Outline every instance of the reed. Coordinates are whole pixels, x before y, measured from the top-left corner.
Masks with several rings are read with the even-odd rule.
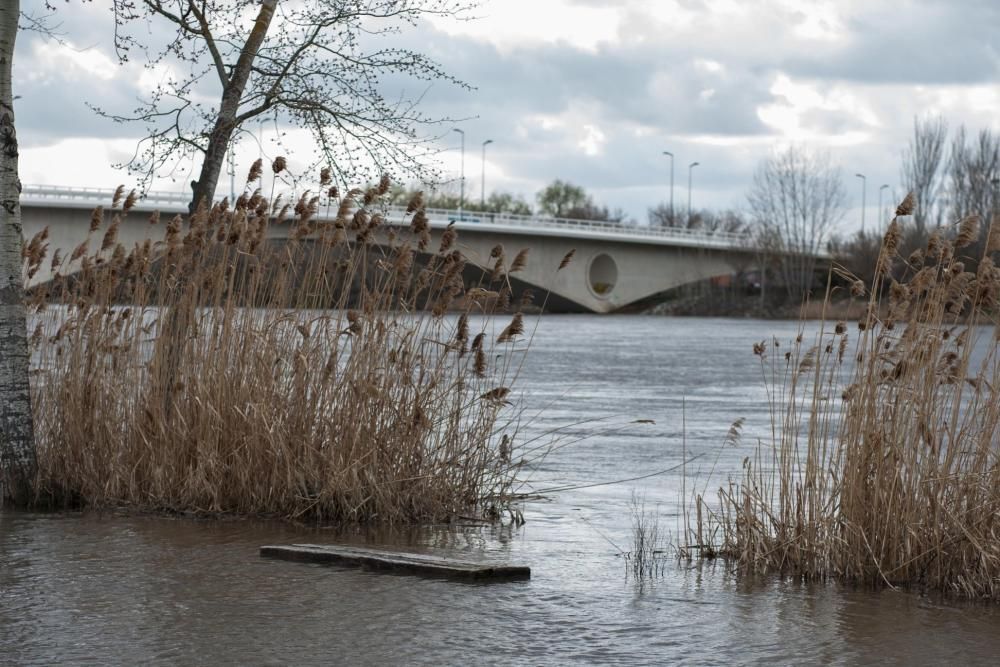
[[[35,326],[33,387],[39,464],[37,495],[39,504],[59,506],[119,506],[168,511],[255,514],[334,521],[443,521],[457,514],[497,518],[506,508],[520,466],[515,444],[518,410],[509,400],[522,349],[514,349],[523,332],[520,313],[495,324],[496,309],[467,296],[471,289],[501,289],[506,279],[466,286],[466,257],[452,247],[457,233],[450,229],[439,250],[433,247],[422,204],[415,200],[406,219],[388,225],[382,205],[389,179],[340,195],[335,187],[282,204],[249,190],[234,202],[223,201],[161,226],[162,238],[126,248],[116,238],[135,200],[117,193],[107,224],[103,210],[94,212],[88,241],[70,255],[52,257],[56,278],[29,298]],[[43,237],[26,245],[25,273],[37,271],[46,255]],[[262,168],[256,164],[250,179],[260,179]],[[285,167],[277,159],[271,169],[276,173]]]
[[[644,497],[636,495],[633,491],[629,504],[632,532],[631,550],[624,553],[627,574],[637,580],[651,579],[662,575],[665,567],[668,549],[666,536],[659,526],[659,517],[657,509],[647,510]]]
[[[689,527],[690,538],[705,554],[733,559],[744,572],[777,572],[813,579],[833,578],[877,586],[905,586],[974,598],[1000,599],[1000,374],[998,312],[1000,301],[1000,274],[989,254],[980,258],[961,257],[963,249],[976,234],[976,221],[967,217],[946,233],[934,234],[926,250],[903,258],[896,254],[902,225],[897,217],[887,229],[872,285],[853,283],[854,293],[867,295],[865,311],[852,332],[845,322],[823,322],[815,339],[802,334],[787,348],[775,339],[753,345],[768,392],[771,430],[744,461],[742,474],[719,490],[719,504],[697,498],[699,525]],[[907,197],[896,216],[912,213],[912,197]],[[975,274],[964,268],[979,258]]]

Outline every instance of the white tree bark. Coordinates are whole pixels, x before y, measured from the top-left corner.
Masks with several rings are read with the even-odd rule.
[[[20,504],[28,501],[36,468],[36,458],[29,381],[29,351],[22,280],[22,231],[19,198],[21,186],[18,176],[18,148],[14,120],[12,85],[12,65],[19,14],[19,0],[0,0],[0,488],[0,500],[12,500]]]

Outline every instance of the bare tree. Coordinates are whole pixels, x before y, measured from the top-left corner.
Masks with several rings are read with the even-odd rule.
[[[795,298],[807,294],[813,281],[818,253],[824,250],[831,232],[842,216],[845,198],[843,183],[838,169],[833,167],[827,154],[810,153],[801,148],[793,147],[762,160],[755,173],[752,186],[747,195],[756,235],[762,247],[774,258],[789,297]]]
[[[124,62],[132,51],[142,51],[153,68],[161,65],[183,73],[165,78],[133,112],[126,114],[97,108],[98,112],[117,121],[144,123],[147,135],[126,167],[146,180],[188,157],[202,157],[200,174],[192,184],[192,207],[213,197],[231,141],[251,121],[304,128],[310,132],[321,160],[332,166],[342,179],[357,183],[379,171],[425,172],[431,144],[417,131],[436,121],[417,111],[418,98],[387,98],[387,78],[400,76],[425,82],[442,80],[468,89],[429,58],[408,49],[377,47],[378,39],[432,16],[463,17],[470,5],[452,0],[113,0],[116,22],[115,47]],[[139,42],[136,27],[147,23],[170,26],[172,36],[158,48]]]
[[[647,210],[647,218],[650,225],[656,227],[683,228],[692,226],[690,220],[675,215],[669,202],[662,202]]]
[[[54,39],[61,42],[58,25],[53,24],[52,20],[55,15],[55,7],[50,0],[46,0],[41,7],[34,7],[28,11],[19,11],[18,29],[22,32],[31,32],[38,33],[46,39]]]
[[[861,280],[866,285],[873,285],[883,238],[877,231],[870,230],[866,231],[859,230],[856,234],[843,238],[831,239],[830,250],[836,262],[852,275]],[[913,237],[913,229],[904,229],[904,237]],[[900,253],[905,257],[910,253]]]
[[[19,0],[6,0],[0,4],[0,277],[0,419],[0,501],[12,499],[19,503],[27,500],[36,467],[36,460],[29,379],[29,353],[22,277],[22,233],[19,197],[21,186],[18,176],[18,146],[13,105],[12,78],[13,56],[19,16]]]
[[[669,203],[661,203],[647,209],[647,217],[649,225],[653,227],[673,227],[673,220],[670,211]]]
[[[914,132],[902,156],[901,180],[906,191],[914,193],[916,200],[916,206],[913,217],[916,237],[924,237],[929,227],[941,225],[943,212],[937,201],[943,187],[945,156],[945,146],[948,130],[947,124],[942,116],[922,120],[918,118],[914,118]]]
[[[949,166],[949,192],[951,199],[951,215],[956,220],[968,215],[978,215],[983,221],[988,221],[993,213],[998,210],[998,191],[1000,184],[1000,136],[989,129],[980,130],[972,142],[968,140],[965,126],[960,126],[954,138]],[[981,239],[967,249],[970,257],[978,258],[982,254],[984,238],[988,225],[983,223],[980,227]]]
[[[688,224],[690,228],[697,228],[709,233],[739,233],[745,231],[747,227],[746,221],[741,213],[733,210],[714,211],[703,209],[694,212]]]

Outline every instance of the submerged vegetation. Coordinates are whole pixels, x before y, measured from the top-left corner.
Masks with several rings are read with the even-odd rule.
[[[632,542],[630,551],[624,553],[627,574],[639,581],[657,577],[663,574],[666,563],[668,551],[668,545],[665,533],[660,529],[658,509],[647,510],[644,497],[639,496],[633,491],[629,506],[630,513]]]
[[[1000,373],[998,313],[1000,306],[1000,272],[990,256],[1000,250],[1000,221],[994,219],[982,256],[963,257],[977,235],[977,217],[964,218],[949,235],[946,228],[933,233],[926,247],[900,258],[900,217],[913,212],[912,194],[901,204],[884,237],[872,284],[853,280],[854,295],[867,298],[866,312],[852,333],[844,322],[823,323],[815,341],[803,341],[802,334],[787,351],[775,340],[754,344],[770,399],[771,433],[744,462],[741,478],[720,489],[720,505],[697,498],[699,522],[688,530],[704,555],[729,557],[747,572],[777,572],[813,579],[832,577],[854,583],[912,587],[976,598],[1000,599]],[[968,261],[979,261],[976,274],[964,269]]]
[[[519,467],[514,451],[518,413],[509,400],[523,350],[514,349],[525,331],[520,311],[495,323],[493,316],[510,307],[507,273],[525,264],[523,255],[509,262],[500,246],[489,261],[493,272],[470,271],[451,227],[432,237],[419,194],[410,200],[405,220],[388,223],[380,212],[389,181],[341,195],[324,170],[321,196],[302,195],[296,202],[267,201],[257,191],[199,210],[188,219],[149,220],[163,230],[161,240],[126,246],[117,239],[136,197],[116,195],[111,211],[95,210],[88,239],[69,254],[46,257],[45,231],[25,246],[25,271],[30,277],[46,262],[56,277],[31,297],[34,403],[38,449],[37,502],[49,506],[118,506],[169,511],[258,514],[337,521],[439,521],[458,514],[497,517],[507,506]],[[250,174],[251,183],[261,178],[260,160]],[[285,167],[281,157],[271,166],[276,173]]]

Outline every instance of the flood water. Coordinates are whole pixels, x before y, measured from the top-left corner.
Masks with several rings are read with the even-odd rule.
[[[661,578],[639,582],[628,576],[620,551],[630,548],[630,500],[634,492],[659,513],[661,528],[677,532],[681,494],[695,484],[710,491],[734,473],[768,422],[759,361],[751,352],[752,343],[774,334],[785,341],[794,336],[797,324],[748,320],[660,318],[636,316],[546,316],[541,321],[518,386],[525,393],[531,418],[523,437],[548,431],[564,436],[555,450],[531,466],[529,491],[636,478],[679,465],[687,457],[687,483],[678,469],[639,480],[559,492],[524,506],[526,525],[352,532],[243,521],[213,521],[105,515],[0,513],[0,664],[439,664],[994,664],[1000,654],[1000,614],[991,606],[945,601],[904,592],[863,590],[779,580],[749,581],[735,577],[722,563],[692,564],[669,562]],[[262,544],[323,541],[368,544],[478,559],[524,562],[533,568],[528,582],[478,585],[262,559],[257,554]],[[742,445],[720,448],[731,421],[747,418]]]

